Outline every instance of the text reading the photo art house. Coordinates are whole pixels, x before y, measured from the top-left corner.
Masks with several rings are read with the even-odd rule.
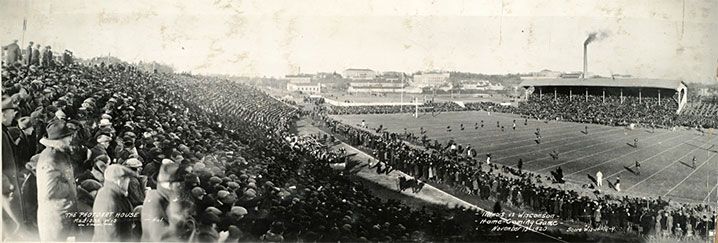
[[[126,222],[130,219],[134,219],[139,218],[139,213],[128,213],[106,212],[75,212],[71,213],[66,213],[65,216],[67,218],[71,218],[78,226],[83,227],[92,227],[98,225],[114,225],[122,222]]]

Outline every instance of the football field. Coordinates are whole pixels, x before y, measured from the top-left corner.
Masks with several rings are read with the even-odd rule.
[[[524,118],[511,114],[489,113],[483,111],[424,113],[415,118],[410,114],[379,114],[341,115],[332,117],[350,125],[358,125],[363,119],[370,128],[376,128],[381,125],[391,132],[402,133],[405,129],[418,136],[422,126],[429,138],[444,143],[451,139],[464,146],[470,145],[478,151],[479,158],[483,160],[488,152],[492,155],[492,162],[516,167],[519,158],[524,161],[523,169],[547,175],[560,166],[568,183],[586,184],[590,182],[587,174],[594,177],[599,170],[604,176],[603,190],[611,190],[606,181],[614,182],[620,177],[622,194],[637,196],[659,196],[682,202],[701,202],[715,204],[718,199],[716,191],[718,184],[718,136],[707,131],[704,136],[699,131],[680,128],[675,131],[664,129],[632,129],[599,125],[567,122],[529,120],[524,126]],[[542,138],[537,145],[535,132],[539,128]],[[554,150],[559,154],[556,160],[550,155]],[[634,161],[639,161],[641,169],[636,169]],[[638,147],[633,147],[636,138]],[[517,126],[513,130],[514,119]],[[504,126],[504,132],[498,126]],[[480,127],[482,119],[484,126]],[[693,160],[695,155],[695,168]]]

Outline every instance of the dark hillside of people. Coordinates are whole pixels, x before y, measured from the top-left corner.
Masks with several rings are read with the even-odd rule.
[[[490,234],[491,228],[477,223],[479,219],[492,219],[476,210],[442,207],[413,210],[397,201],[383,202],[361,186],[327,167],[338,155],[325,146],[287,133],[300,115],[298,110],[271,97],[254,87],[223,80],[182,75],[148,73],[127,65],[65,65],[54,63],[46,66],[3,65],[3,149],[3,195],[9,204],[4,209],[10,216],[5,222],[4,239],[53,241],[76,240],[172,241],[177,240],[226,241],[445,241],[536,241],[532,233]]]

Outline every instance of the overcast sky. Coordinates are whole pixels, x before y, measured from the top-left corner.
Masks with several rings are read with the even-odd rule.
[[[597,1],[579,0],[519,1],[515,0],[465,1],[398,1],[390,3],[383,1],[263,1],[98,1],[82,0],[40,1],[0,0],[0,41],[5,45],[15,39],[22,40],[22,22],[25,17],[28,23],[24,40],[52,46],[55,51],[72,50],[76,56],[90,57],[110,54],[131,62],[155,60],[172,65],[180,71],[258,76],[281,76],[298,72],[341,71],[347,68],[369,68],[381,71],[451,70],[501,74],[542,70],[580,71],[582,67],[582,44],[590,32],[605,32],[607,37],[589,45],[589,72],[604,75],[617,73],[649,78],[681,79],[691,82],[716,82],[718,61],[718,0],[621,0]]]

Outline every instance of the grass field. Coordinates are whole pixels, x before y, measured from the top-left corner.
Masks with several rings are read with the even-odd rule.
[[[443,143],[451,139],[463,145],[471,144],[484,159],[486,153],[492,153],[492,162],[515,166],[520,158],[524,161],[524,169],[547,175],[560,165],[568,182],[581,184],[589,183],[588,174],[594,176],[598,170],[604,174],[603,190],[609,190],[607,180],[613,182],[620,176],[622,193],[637,196],[660,196],[682,202],[701,202],[715,204],[718,199],[716,191],[718,184],[718,136],[706,133],[703,137],[699,131],[680,129],[674,131],[656,128],[655,133],[648,129],[631,129],[598,125],[551,121],[547,122],[528,119],[528,125],[524,125],[524,118],[511,114],[501,114],[477,111],[473,112],[446,112],[438,114],[420,114],[418,119],[409,114],[343,115],[334,117],[347,124],[355,125],[366,119],[367,126],[375,128],[381,124],[390,131],[400,133],[405,129],[418,135],[421,127],[425,129],[429,138],[438,140]],[[534,141],[536,128],[540,128],[543,139],[539,145]],[[637,174],[633,163],[637,160],[641,163],[640,175]],[[555,150],[559,153],[558,159],[554,159],[548,154]],[[474,124],[484,120],[484,127],[475,129]],[[497,121],[506,128],[503,133],[496,125]],[[692,167],[692,157],[696,156],[696,169]],[[638,147],[632,147],[634,138],[638,138]],[[516,130],[512,129],[512,120],[516,120]],[[588,134],[584,133],[585,126],[588,126]],[[460,130],[460,124],[464,124],[464,131]],[[448,132],[446,126],[451,126],[452,131]]]

